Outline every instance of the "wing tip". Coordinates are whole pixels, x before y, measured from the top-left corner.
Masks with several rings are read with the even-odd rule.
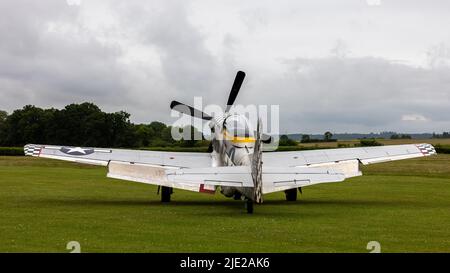
[[[428,156],[435,155],[437,154],[436,150],[434,146],[428,143],[422,143],[420,144],[416,144],[416,146],[422,154],[424,156]]]
[[[30,144],[26,144],[24,147],[24,155],[27,156],[33,156],[38,157],[40,154],[42,147],[42,145]]]

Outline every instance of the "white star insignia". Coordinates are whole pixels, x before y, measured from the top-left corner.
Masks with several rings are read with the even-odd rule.
[[[77,148],[70,148],[68,152],[69,153],[80,152],[78,153],[86,154],[86,152],[83,148],[79,147],[75,147]]]

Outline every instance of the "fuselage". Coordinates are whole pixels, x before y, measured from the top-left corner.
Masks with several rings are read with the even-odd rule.
[[[212,134],[212,145],[213,149],[212,153],[213,161],[213,166],[250,166],[253,155],[255,139],[253,130],[247,118],[241,115],[228,115],[223,119],[212,122],[210,126]],[[247,197],[252,197],[253,193],[252,189],[237,187],[227,187],[223,186],[221,189],[221,193],[228,197],[233,197],[238,193]]]

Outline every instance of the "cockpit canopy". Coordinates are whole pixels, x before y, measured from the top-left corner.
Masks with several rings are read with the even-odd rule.
[[[229,134],[235,137],[243,137],[245,138],[254,137],[254,132],[248,120],[245,116],[239,115],[232,115],[225,119],[224,126],[228,134]]]

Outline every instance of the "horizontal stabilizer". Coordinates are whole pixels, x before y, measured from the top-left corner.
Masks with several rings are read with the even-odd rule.
[[[170,170],[166,170],[166,173],[168,181],[176,183],[198,183],[206,185],[224,186],[239,187],[253,187],[253,183],[249,167],[245,166],[231,166],[229,167],[220,167],[202,168],[184,169]]]
[[[346,176],[344,173],[335,170],[331,168],[320,167],[308,168],[303,168],[289,167],[285,168],[273,167],[265,167],[263,170],[263,194],[274,192],[281,191],[293,188],[303,187],[321,183],[338,182],[345,180]]]
[[[207,189],[211,190],[218,186],[224,186],[242,188],[240,187],[253,188],[254,184],[249,166],[236,166],[183,169],[170,169],[142,164],[134,164],[111,161],[108,166],[108,177],[150,184],[160,185],[194,191],[203,191]],[[272,167],[267,167],[262,169],[263,193],[281,191],[286,189],[311,185],[319,183],[336,182],[343,181],[347,176],[340,171],[329,168],[313,167],[315,168],[300,168],[290,167],[286,168]]]

